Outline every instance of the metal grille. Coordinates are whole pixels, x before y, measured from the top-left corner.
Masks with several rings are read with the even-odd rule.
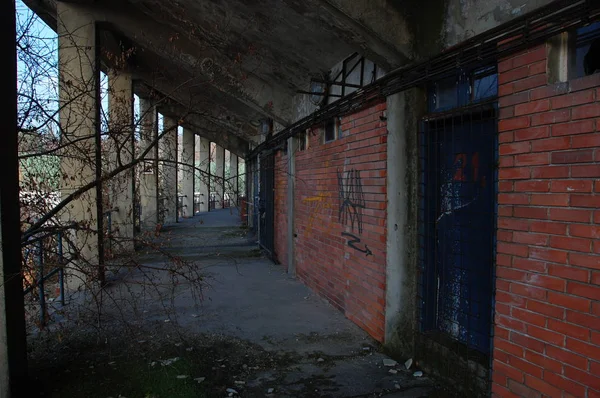
[[[448,358],[448,348],[467,362],[476,357],[478,363],[487,368],[491,346],[495,253],[497,162],[496,113],[495,104],[486,104],[455,111],[424,120],[420,134],[419,237],[419,253],[420,275],[418,297],[420,334],[422,338],[435,340],[445,347],[446,352],[438,354]],[[459,367],[455,362],[454,369],[446,369],[449,373],[456,372]],[[464,370],[466,376],[471,372],[467,363]]]
[[[259,240],[261,247],[267,251],[272,256],[274,252],[274,235],[275,231],[274,224],[274,176],[274,155],[271,153],[260,158],[260,166],[259,217],[260,221]]]
[[[389,95],[455,74],[457,69],[471,69],[494,65],[498,60],[516,53],[524,49],[543,43],[550,38],[564,31],[584,25],[600,18],[600,2],[593,0],[558,0],[495,28],[473,37],[435,57],[394,70],[371,84],[367,85],[289,126],[261,144],[250,153],[248,158],[253,158],[266,149],[273,148],[295,135],[318,123],[323,122],[333,117],[355,112]]]

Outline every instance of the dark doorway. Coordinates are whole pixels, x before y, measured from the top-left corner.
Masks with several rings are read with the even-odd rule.
[[[422,174],[420,228],[420,253],[423,276],[421,291],[422,305],[422,327],[424,331],[434,331],[481,353],[490,354],[495,241],[496,197],[496,114],[494,106],[490,105],[473,110],[458,112],[425,121],[421,138],[421,168]]]
[[[259,202],[259,242],[261,247],[271,256],[273,256],[274,250],[274,175],[274,155],[273,153],[260,157],[260,173]]]

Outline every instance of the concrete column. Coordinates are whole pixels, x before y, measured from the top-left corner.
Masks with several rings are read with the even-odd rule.
[[[184,165],[180,169],[182,174],[181,181],[181,186],[182,190],[181,195],[183,195],[183,208],[182,214],[186,217],[193,217],[194,183],[194,167],[189,166],[185,166],[185,164],[194,166],[195,133],[188,129],[184,128],[183,135],[183,143],[182,148],[181,161]]]
[[[133,85],[130,72],[110,70],[108,76],[109,91],[108,95],[109,105],[109,140],[110,154],[109,173],[130,163],[134,157],[133,120]],[[121,172],[109,181],[109,204],[111,212],[111,229],[110,233],[113,238],[110,246],[113,252],[130,251],[134,250],[134,168],[132,167]]]
[[[222,203],[224,196],[224,174],[225,156],[225,152],[224,148],[218,145],[215,145],[215,151],[214,160],[216,165],[214,179],[214,192],[216,196],[216,203],[215,208],[218,209],[222,208]]]
[[[198,160],[198,168],[201,169],[196,172],[198,176],[197,181],[196,192],[200,194],[200,212],[208,212],[209,210],[210,165],[210,140],[199,136],[199,142],[198,149],[199,153]]]
[[[288,138],[288,164],[287,187],[287,222],[288,226],[287,235],[288,256],[287,260],[288,264],[288,274],[295,276],[296,274],[295,257],[295,234],[296,236],[295,227],[295,208],[294,204],[295,192],[295,157],[298,146],[298,141],[295,137]]]
[[[417,218],[418,210],[418,133],[419,119],[426,111],[426,97],[423,91],[415,88],[387,97],[387,127],[388,131],[387,154],[387,185],[388,201],[387,208],[386,281],[385,344],[391,349],[404,356],[412,356],[414,348],[414,337],[416,329],[416,303],[415,299],[417,290],[418,232]]]
[[[150,145],[154,145],[146,154],[140,168],[140,183],[141,219],[141,227],[142,231],[155,230],[158,222],[158,146],[156,141],[158,136],[157,123],[157,113],[156,108],[151,100],[140,97],[140,131],[141,135],[140,144],[140,152],[145,151]]]
[[[78,222],[80,229],[68,240],[72,243],[65,247],[69,254],[78,259],[75,265],[66,270],[68,289],[75,289],[99,275],[102,251],[102,234],[97,233],[101,228],[102,207],[100,198],[102,191],[100,184],[94,184],[101,171],[101,153],[99,144],[98,103],[98,76],[95,20],[79,5],[58,1],[57,12],[59,87],[61,142],[65,147],[61,157],[61,200],[74,196],[60,215],[64,223]]]
[[[0,42],[4,43],[3,60],[6,68],[0,81],[0,90],[6,98],[3,107],[3,122],[2,145],[0,145],[0,157],[2,161],[2,177],[0,181],[0,243],[1,247],[0,258],[0,398],[28,396],[25,390],[27,377],[26,335],[23,290],[23,283],[21,275],[21,236],[19,214],[19,198],[18,191],[19,185],[17,151],[17,98],[15,30],[15,1],[7,1],[0,3]]]
[[[177,223],[177,127],[177,123],[172,117],[163,116],[163,135],[159,142],[159,153],[160,173],[159,178],[161,190],[160,195],[160,207],[159,218],[164,224]]]
[[[230,175],[228,183],[229,189],[232,195],[233,205],[237,207],[238,206],[239,188],[238,180],[239,176],[238,169],[238,156],[230,152]]]

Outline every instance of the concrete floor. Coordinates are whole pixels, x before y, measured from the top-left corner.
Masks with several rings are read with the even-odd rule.
[[[152,273],[138,271],[116,278],[107,291],[112,300],[106,300],[105,313],[126,314],[128,319],[139,324],[168,324],[188,335],[213,334],[238,338],[261,347],[267,352],[292,354],[288,368],[257,372],[247,385],[257,387],[278,379],[277,396],[316,396],[349,397],[365,396],[416,397],[428,396],[433,391],[432,382],[426,377],[413,377],[414,368],[407,372],[403,364],[393,367],[384,367],[383,362],[387,357],[379,351],[379,345],[364,332],[296,279],[289,277],[282,266],[276,265],[258,251],[255,237],[249,236],[245,229],[240,227],[239,218],[235,210],[224,209],[202,214],[166,227],[156,239],[160,252],[149,248],[139,252],[139,259]],[[187,263],[187,267],[202,276],[203,286],[199,293],[193,282],[182,279],[174,283],[172,274],[163,272],[167,260],[174,261],[172,255]],[[142,281],[150,277],[153,283],[150,289]],[[398,373],[389,373],[392,368]]]

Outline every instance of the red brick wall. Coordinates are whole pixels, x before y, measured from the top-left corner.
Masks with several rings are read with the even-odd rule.
[[[381,103],[342,119],[343,138],[327,143],[323,143],[323,128],[319,126],[312,129],[308,149],[297,152],[296,161],[295,199],[296,259],[297,274],[303,281],[376,339],[383,340],[384,328],[386,241],[386,143],[387,139],[386,122],[381,118],[387,104]],[[338,181],[338,171],[341,175],[344,184],[354,186],[360,178],[365,208],[357,209],[361,213],[362,231],[358,226],[358,219],[352,227],[351,219],[355,217],[353,208],[343,206]],[[353,202],[359,202],[361,196],[357,194],[348,194]],[[350,236],[342,236],[342,232],[350,234],[361,240],[356,242]],[[343,215],[340,221],[340,209]]]
[[[275,234],[274,238],[275,258],[281,264],[287,265],[287,233],[288,229],[287,208],[288,163],[288,156],[282,151],[277,151],[274,162],[275,184],[274,200],[275,224]]]
[[[499,62],[500,104],[499,136],[500,146],[496,306],[492,395],[507,397],[571,396],[582,397],[600,397],[600,134],[600,74],[555,85],[547,84],[546,63],[546,46],[541,46]]]

